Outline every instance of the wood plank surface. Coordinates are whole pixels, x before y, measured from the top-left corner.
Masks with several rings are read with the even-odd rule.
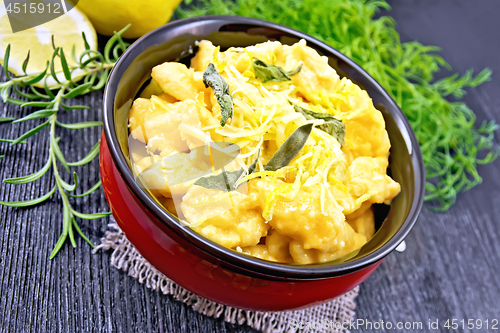
[[[76,239],[77,248],[72,248],[69,241],[52,261],[48,257],[62,229],[61,200],[53,197],[48,202],[29,209],[0,207],[0,332],[254,332],[250,327],[226,324],[222,319],[212,319],[199,314],[186,305],[160,293],[149,290],[138,282],[110,265],[110,252],[93,253],[81,238]],[[479,169],[484,180],[483,184],[459,196],[456,205],[446,213],[432,213],[426,204],[414,229],[406,240],[406,252],[390,254],[362,286],[357,301],[357,318],[373,322],[423,322],[425,329],[429,320],[439,320],[441,328],[434,332],[484,332],[496,330],[443,329],[442,324],[447,319],[500,319],[500,177],[500,159]],[[487,66],[494,70],[493,80],[471,91],[465,98],[479,120],[494,119],[500,124],[500,19],[500,2],[495,0],[391,0],[392,10],[387,13],[395,18],[403,41],[417,40],[423,43],[442,47],[442,53],[456,71],[463,73],[471,67],[478,71]],[[0,142],[0,155],[6,155],[0,162],[0,178],[17,177],[39,170],[46,162],[48,150],[48,131],[42,131],[23,145],[12,146]],[[61,147],[70,161],[81,159],[100,137],[100,127],[75,131],[61,130],[57,133],[62,136]],[[45,194],[55,181],[50,174],[33,183],[21,186],[0,184],[0,200],[25,200]],[[101,119],[102,92],[97,92],[73,102],[92,106],[90,110],[61,112],[60,120],[67,123]],[[88,197],[72,201],[76,210],[92,213],[109,209],[100,190]],[[92,188],[99,175],[97,159],[88,165],[76,169],[81,179],[80,192]],[[81,230],[97,244],[107,228],[108,219],[90,221],[80,220]],[[16,138],[40,120],[17,124],[0,124],[0,138]],[[30,112],[13,106],[0,104],[0,116],[22,117]],[[373,332],[381,330],[360,328],[358,332]],[[411,329],[402,329],[397,332],[416,332]]]

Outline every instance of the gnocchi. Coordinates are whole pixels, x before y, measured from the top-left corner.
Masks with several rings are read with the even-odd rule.
[[[134,173],[166,209],[177,216],[181,222],[212,241],[233,250],[265,260],[287,263],[309,264],[347,258],[355,253],[374,236],[375,230],[373,203],[390,204],[400,191],[400,185],[387,175],[390,143],[382,114],[376,109],[367,93],[347,78],[341,78],[324,58],[302,40],[291,46],[272,41],[243,48],[232,48],[222,51],[209,41],[200,41],[189,68],[182,63],[166,62],[153,68],[151,84],[133,104],[129,114],[129,147]],[[286,164],[274,170],[266,167],[274,156],[299,127],[312,123],[312,130],[296,155]],[[227,142],[239,147],[235,157],[224,166],[222,171],[214,169],[214,162],[196,161],[197,147],[204,146],[210,150],[211,142]],[[226,115],[217,91],[206,82],[206,71],[211,63],[222,80],[227,83],[232,109],[230,117],[221,122]],[[209,183],[218,175],[238,178],[233,187],[221,188]],[[259,59],[262,68],[257,68],[255,59]],[[332,132],[332,122],[340,125]]]

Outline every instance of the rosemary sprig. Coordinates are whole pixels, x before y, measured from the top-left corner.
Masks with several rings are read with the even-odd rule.
[[[465,93],[464,88],[477,86],[490,79],[491,71],[487,68],[474,77],[471,71],[462,76],[454,74],[438,81],[434,81],[434,75],[442,68],[451,69],[444,59],[436,53],[439,48],[414,42],[401,43],[394,20],[387,16],[373,18],[380,9],[391,9],[385,0],[338,0],[334,1],[314,0],[199,0],[195,7],[186,1],[187,9],[177,9],[177,16],[181,18],[203,15],[237,15],[258,18],[282,24],[307,33],[339,50],[359,64],[377,80],[392,96],[406,115],[415,132],[421,147],[427,172],[426,199],[438,203],[433,209],[443,211],[449,209],[454,203],[459,192],[465,191],[481,183],[482,179],[477,170],[478,165],[492,162],[498,155],[498,147],[494,141],[494,132],[498,127],[493,120],[476,126],[474,113],[464,102],[451,100],[450,96],[459,100]]]
[[[41,169],[30,175],[14,178],[4,179],[4,183],[17,185],[30,183],[40,178],[51,170],[55,179],[55,183],[49,192],[42,196],[31,200],[15,202],[7,201],[0,204],[12,207],[28,207],[44,202],[57,192],[62,199],[63,223],[63,231],[50,256],[51,260],[62,247],[68,237],[73,247],[76,247],[74,229],[87,242],[93,247],[92,242],[82,233],[75,218],[86,219],[96,219],[110,215],[110,212],[87,214],[76,211],[71,205],[70,198],[79,198],[89,195],[102,185],[100,180],[88,191],[80,195],[72,194],[78,187],[78,177],[76,172],[72,172],[73,184],[67,183],[60,174],[58,166],[62,165],[66,172],[70,173],[70,168],[86,164],[93,160],[99,153],[99,141],[82,160],[74,162],[67,161],[59,146],[60,137],[55,133],[58,127],[69,129],[80,129],[103,125],[97,121],[92,121],[70,124],[65,124],[58,121],[58,114],[61,109],[68,110],[89,109],[84,105],[70,105],[65,101],[101,89],[104,85],[111,69],[117,61],[121,53],[125,51],[129,44],[123,41],[121,36],[129,28],[127,26],[110,38],[104,48],[103,53],[90,49],[84,33],[82,35],[85,51],[77,58],[74,46],[71,55],[76,64],[68,65],[67,56],[62,48],[54,46],[54,50],[51,60],[47,62],[45,70],[39,73],[27,74],[26,70],[30,57],[29,53],[23,64],[24,76],[14,77],[8,72],[8,61],[10,53],[10,44],[6,49],[3,66],[8,81],[0,83],[0,95],[5,103],[34,108],[35,111],[20,119],[6,118],[0,118],[0,122],[11,121],[17,123],[37,119],[46,119],[42,124],[34,127],[15,139],[0,139],[11,144],[25,143],[28,138],[47,129],[50,142],[50,150],[47,162]],[[60,72],[55,72],[55,65],[57,61],[61,64],[62,71],[65,80],[61,80]],[[51,76],[58,84],[56,88],[52,88],[47,85],[47,80]],[[13,91],[28,101],[11,97]]]

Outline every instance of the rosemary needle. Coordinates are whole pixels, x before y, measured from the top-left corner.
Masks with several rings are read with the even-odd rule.
[[[104,85],[109,73],[121,54],[129,45],[122,40],[121,35],[129,28],[126,27],[109,39],[102,53],[90,48],[83,33],[82,38],[86,50],[77,57],[73,48],[71,55],[75,61],[76,65],[68,65],[66,58],[68,54],[61,48],[55,48],[52,58],[43,72],[16,77],[7,74],[7,81],[0,83],[0,95],[4,102],[16,105],[38,109],[25,117],[17,119],[2,117],[0,122],[12,121],[13,124],[38,119],[45,120],[42,124],[32,128],[16,139],[0,139],[0,142],[8,142],[12,144],[25,143],[25,140],[38,133],[47,133],[48,128],[50,147],[48,159],[45,165],[39,170],[32,174],[20,177],[4,179],[4,183],[18,185],[31,183],[51,171],[54,176],[55,183],[48,192],[40,197],[29,200],[16,202],[8,201],[0,204],[12,207],[29,207],[46,201],[56,193],[62,198],[63,230],[50,255],[51,260],[56,255],[69,237],[72,247],[76,246],[74,235],[74,230],[87,242],[93,247],[92,243],[83,233],[77,224],[76,217],[83,219],[95,219],[109,216],[110,212],[90,214],[84,214],[73,209],[69,198],[80,198],[90,194],[101,186],[101,181],[97,180],[96,184],[87,192],[80,194],[71,193],[77,190],[79,181],[76,172],[71,173],[69,168],[87,164],[97,156],[99,151],[99,141],[84,158],[75,162],[68,162],[59,146],[60,138],[55,134],[58,127],[74,130],[103,125],[101,122],[91,121],[72,124],[65,124],[58,121],[58,114],[61,109],[70,110],[88,109],[86,105],[67,105],[67,100],[101,89]],[[73,179],[72,184],[66,182],[59,171],[58,165],[62,165],[67,172],[71,174]],[[67,81],[58,80],[54,64],[59,61]],[[46,81],[50,76],[60,84],[57,88],[48,88]],[[8,60],[3,66],[7,72],[10,48],[8,46],[4,58]],[[14,92],[25,100],[11,97]],[[76,71],[81,74],[75,77],[71,74]],[[34,87],[38,83],[45,88]],[[25,62],[29,62],[29,54]]]

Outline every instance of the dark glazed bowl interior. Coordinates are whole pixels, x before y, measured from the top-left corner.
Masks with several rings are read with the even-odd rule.
[[[423,202],[425,183],[423,161],[417,140],[406,118],[385,90],[360,67],[336,50],[303,33],[275,24],[255,19],[227,16],[206,16],[172,22],[152,32],[138,40],[123,54],[111,73],[106,87],[104,99],[104,130],[111,154],[118,169],[131,190],[144,204],[153,213],[174,232],[187,239],[194,246],[244,271],[258,273],[276,277],[285,277],[295,279],[311,279],[337,276],[358,270],[377,262],[393,250],[408,234],[415,222]],[[389,160],[390,171],[393,178],[401,184],[402,191],[393,201],[389,209],[381,207],[376,208],[376,214],[380,220],[377,224],[378,230],[374,237],[364,246],[356,256],[346,262],[338,263],[333,262],[313,265],[283,264],[270,262],[240,254],[209,241],[189,228],[181,226],[177,220],[161,206],[139,185],[135,181],[131,171],[128,153],[128,115],[131,104],[143,85],[150,79],[151,69],[155,66],[166,61],[181,61],[189,65],[189,61],[196,49],[195,42],[206,38],[223,49],[233,46],[243,47],[270,40],[277,40],[284,44],[292,44],[302,39],[321,54],[328,57],[330,65],[335,68],[341,77],[347,77],[367,91],[377,109],[383,113],[392,147]]]

